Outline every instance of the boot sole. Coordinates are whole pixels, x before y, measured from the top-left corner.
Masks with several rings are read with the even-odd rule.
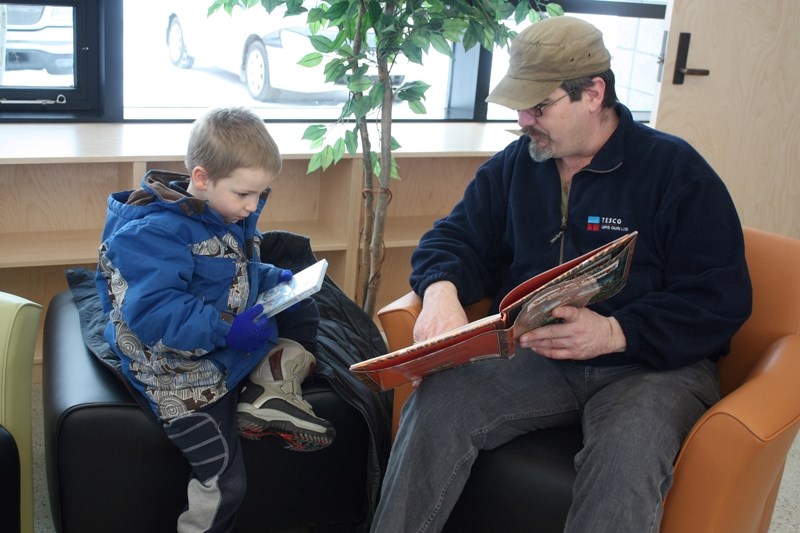
[[[308,452],[320,450],[330,445],[335,438],[335,430],[331,428],[324,428],[322,433],[297,426],[290,421],[282,420],[265,420],[246,411],[239,411],[237,418],[237,425],[240,436],[253,440],[258,440],[271,435],[278,437],[285,441],[285,448],[293,451]]]

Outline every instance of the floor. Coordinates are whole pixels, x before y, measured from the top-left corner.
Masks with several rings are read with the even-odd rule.
[[[33,416],[34,494],[35,500],[34,515],[35,533],[54,533],[47,491],[43,440],[41,389],[41,384],[34,384],[32,396]],[[780,492],[774,513],[769,533],[800,533],[800,436],[796,441],[789,455]]]

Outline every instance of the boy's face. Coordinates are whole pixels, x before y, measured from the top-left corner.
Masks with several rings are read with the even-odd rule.
[[[192,172],[192,180],[188,192],[196,197],[207,201],[210,208],[220,215],[228,223],[235,223],[247,217],[256,210],[261,194],[269,188],[275,179],[275,175],[262,169],[250,168],[237,168],[227,177],[211,181],[203,167],[195,167]]]

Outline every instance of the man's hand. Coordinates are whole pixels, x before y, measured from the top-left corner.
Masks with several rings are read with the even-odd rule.
[[[462,326],[468,323],[466,315],[458,299],[456,287],[450,281],[440,281],[429,286],[426,290],[423,297],[423,306],[415,324],[413,332],[413,342],[421,342],[451,329]]]
[[[421,342],[454,328],[462,326],[468,323],[466,315],[458,299],[456,287],[449,281],[441,281],[430,285],[426,290],[423,297],[423,307],[415,323],[413,334],[413,342]],[[422,380],[413,380],[411,385],[416,389]]]
[[[520,336],[519,343],[521,347],[528,348],[543,356],[554,359],[587,360],[607,353],[622,352],[626,349],[626,341],[623,331],[615,318],[602,316],[586,308],[563,306],[553,310],[552,315],[564,322],[537,328]]]

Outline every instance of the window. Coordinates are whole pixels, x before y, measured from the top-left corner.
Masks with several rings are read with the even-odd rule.
[[[0,115],[11,113],[18,115],[42,115],[55,116],[66,113],[74,117],[87,112],[94,116],[99,106],[97,81],[99,42],[96,36],[98,25],[96,0],[87,2],[53,0],[46,2],[8,2],[0,4],[0,66]]]
[[[8,18],[4,40],[0,22],[0,43],[6,43],[5,66],[0,71],[0,120],[63,120],[84,121],[193,120],[207,108],[222,105],[243,105],[254,108],[268,120],[329,120],[337,117],[346,94],[341,86],[321,83],[321,67],[305,68],[296,63],[309,49],[303,17],[284,18],[279,11],[270,15],[260,6],[207,16],[212,0],[11,0],[0,5],[0,21],[4,12]],[[560,0],[567,14],[584,17],[602,28],[611,49],[620,99],[635,111],[646,113],[652,108],[663,36],[666,1]],[[486,51],[476,47],[467,52],[457,46],[454,60],[433,51],[424,59],[425,65],[397,64],[393,71],[397,81],[423,79],[432,86],[427,92],[426,115],[415,115],[402,103],[392,113],[397,120],[516,120],[514,112],[485,103],[485,97],[505,71],[508,59],[506,50]],[[34,36],[36,31],[49,34],[46,40]],[[23,34],[23,25],[31,29]]]
[[[209,107],[217,105],[247,105],[268,119],[335,119],[348,93],[342,85],[325,84],[322,67],[304,67],[297,64],[304,55],[312,51],[303,16],[285,18],[281,9],[269,14],[260,4],[248,9],[238,6],[229,14],[221,9],[208,18],[207,13],[211,0],[124,0],[124,119],[194,119]],[[423,79],[432,85],[427,94],[428,119],[443,119],[450,59],[435,52],[426,57],[425,67],[406,62],[395,64],[392,74],[396,84],[415,79]],[[398,105],[393,114],[399,118],[417,117],[404,105]]]
[[[618,99],[635,113],[648,114],[655,104],[660,58],[666,21],[658,19],[618,17],[613,15],[571,13],[567,14],[581,18],[599,28],[603,34],[604,42],[611,55],[611,67],[615,75],[615,86]],[[504,49],[495,49],[493,56],[490,85],[494,87],[505,73],[508,62],[508,51]],[[496,104],[488,104],[487,119],[516,120],[517,116],[514,111]],[[530,24],[526,24],[516,29],[520,31]]]

